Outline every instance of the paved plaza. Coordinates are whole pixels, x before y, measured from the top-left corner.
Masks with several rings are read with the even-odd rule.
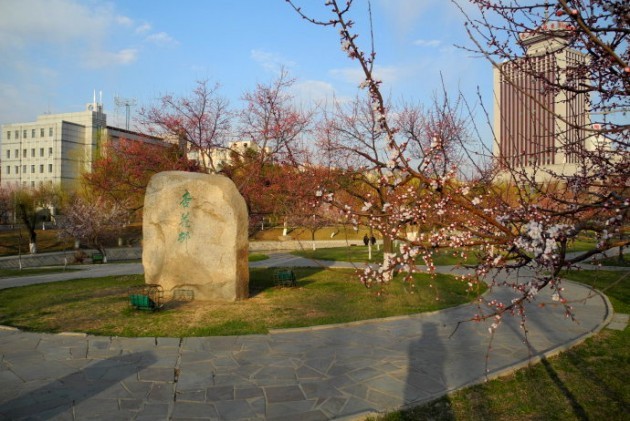
[[[368,414],[426,402],[460,388],[502,375],[573,346],[606,326],[612,319],[612,309],[606,297],[583,285],[567,282],[565,293],[574,306],[579,324],[566,317],[564,309],[551,300],[550,291],[543,290],[528,310],[528,341],[524,342],[519,318],[506,317],[494,338],[488,360],[489,338],[488,323],[463,323],[454,331],[459,321],[468,319],[478,311],[472,304],[431,313],[331,326],[273,331],[268,334],[226,337],[149,338],[100,337],[81,334],[52,334],[30,333],[8,328],[0,330],[0,419],[65,420],[297,420],[362,419]],[[65,279],[128,273],[143,273],[140,264],[91,265],[84,271],[0,280],[0,288]],[[349,266],[343,263],[317,262],[278,252],[267,261],[255,262],[250,266]],[[509,300],[513,292],[496,287],[489,295]],[[440,268],[448,273],[453,268]]]

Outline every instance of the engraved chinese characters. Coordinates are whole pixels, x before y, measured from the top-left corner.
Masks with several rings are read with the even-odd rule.
[[[230,301],[247,298],[249,278],[248,265],[248,223],[246,205],[232,181],[224,176],[173,171],[156,174],[151,179],[146,191],[143,220],[143,262],[146,284],[161,284],[167,293],[180,289],[193,290],[195,300],[211,300]]]

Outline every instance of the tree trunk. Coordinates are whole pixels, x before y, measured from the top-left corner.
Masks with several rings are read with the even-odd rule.
[[[368,260],[371,261],[372,259],[372,240],[371,242],[373,235],[373,228],[371,225],[369,230],[370,236],[368,243]]]
[[[93,242],[95,247],[103,257],[103,263],[107,263],[107,257],[105,247],[104,245],[100,243],[100,240],[96,240],[94,241]]]
[[[386,253],[393,253],[394,251],[394,244],[392,239],[386,236],[383,236],[383,252]]]
[[[29,233],[29,253],[33,254],[37,253],[37,249],[36,244],[37,234],[35,230],[35,215],[33,215],[32,219],[27,216],[26,208],[23,204],[19,204],[20,209],[21,213],[21,218]]]

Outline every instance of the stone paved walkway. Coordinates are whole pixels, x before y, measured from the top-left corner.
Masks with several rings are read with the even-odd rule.
[[[566,294],[573,303],[580,324],[567,320],[563,308],[555,305],[544,290],[528,311],[529,342],[525,344],[518,320],[507,317],[495,336],[486,368],[489,335],[487,323],[465,323],[453,334],[458,321],[469,319],[476,310],[472,304],[433,313],[324,327],[274,331],[267,335],[190,338],[126,338],[68,334],[55,335],[23,332],[8,328],[0,331],[0,419],[110,420],[298,420],[361,419],[367,414],[425,402],[451,391],[501,375],[579,343],[605,326],[612,317],[610,304],[605,297],[584,286],[567,282]],[[277,253],[265,265],[294,266],[331,263],[311,261]],[[101,265],[118,273],[125,270],[136,273],[137,265]],[[509,300],[511,291],[496,288],[491,294]],[[50,280],[47,276],[20,280],[20,285]],[[106,269],[91,269],[76,275],[82,277]],[[0,289],[18,281],[0,279]],[[255,262],[251,266],[265,266],[264,262]]]

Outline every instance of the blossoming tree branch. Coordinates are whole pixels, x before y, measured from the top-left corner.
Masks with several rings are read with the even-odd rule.
[[[397,270],[412,284],[415,272],[435,273],[434,254],[446,249],[464,258],[476,256],[467,261],[471,271],[461,279],[473,287],[480,282],[510,286],[516,294],[508,302],[480,300],[479,311],[471,320],[493,319],[491,331],[497,328],[506,313],[520,316],[525,333],[526,304],[535,300],[540,289],[551,288],[553,299],[564,305],[568,316],[574,317],[571,305],[563,295],[562,272],[614,248],[628,246],[629,181],[628,123],[610,118],[595,125],[592,120],[570,121],[548,104],[545,111],[564,124],[564,135],[548,134],[560,138],[552,148],[554,153],[569,156],[576,170],[568,174],[534,161],[529,172],[516,162],[491,153],[475,151],[464,141],[470,133],[466,99],[434,98],[429,108],[391,105],[381,92],[381,82],[373,74],[377,55],[372,41],[365,50],[352,19],[353,1],[326,0],[324,18],[315,18],[315,12],[307,12],[293,0],[286,0],[301,17],[313,24],[338,30],[341,49],[363,70],[364,81],[359,86],[367,94],[349,106],[336,105],[327,113],[319,130],[321,153],[339,157],[332,165],[350,175],[343,183],[323,183],[316,193],[320,199],[340,209],[354,224],[366,224],[382,234],[388,251],[378,270],[367,266],[360,276],[366,286],[388,284]],[[519,88],[499,64],[508,60],[540,84],[540,89],[550,93],[570,92],[559,101],[570,102],[573,95],[587,94],[590,113],[602,117],[629,106],[630,78],[628,32],[629,6],[623,2],[572,1],[536,2],[469,0],[479,13],[466,17],[471,46],[462,47],[479,52],[504,73],[503,80]],[[527,55],[520,34],[540,34],[552,15],[562,30],[563,43],[557,48],[582,51],[586,60],[560,70],[561,63],[553,61],[553,71],[542,72]],[[595,239],[588,250],[571,252],[571,244],[584,236]],[[590,149],[583,145],[595,136],[604,140]],[[521,94],[540,102],[539,96],[521,90]],[[580,138],[565,135],[575,128]],[[541,53],[547,57],[557,53],[559,49]],[[565,78],[555,77],[563,70]]]

